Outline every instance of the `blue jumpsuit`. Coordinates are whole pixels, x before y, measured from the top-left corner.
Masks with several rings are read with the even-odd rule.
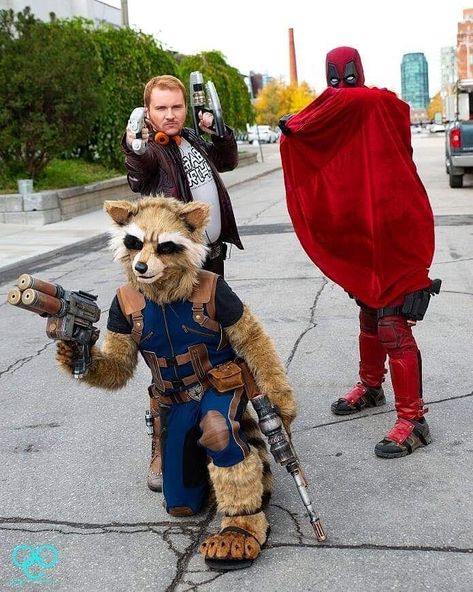
[[[240,420],[246,405],[246,398],[242,387],[222,393],[213,388],[205,379],[206,370],[235,359],[236,354],[225,338],[221,326],[213,329],[201,325],[193,319],[192,301],[180,301],[161,306],[147,299],[143,312],[144,325],[139,349],[153,375],[153,393],[168,397],[185,390],[194,398],[186,402],[160,406],[162,430],[163,489],[166,509],[171,514],[175,508],[187,508],[189,514],[198,512],[206,500],[208,489],[207,463],[209,458],[218,467],[230,467],[242,461],[249,452],[246,438],[240,427]],[[211,445],[204,439],[206,426],[211,424],[205,418],[218,418],[220,443],[224,442],[226,446]],[[195,350],[195,345],[206,353],[202,364],[202,356],[188,355]]]

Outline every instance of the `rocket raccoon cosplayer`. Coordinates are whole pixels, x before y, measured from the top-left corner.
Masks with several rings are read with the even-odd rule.
[[[257,423],[246,409],[248,384],[242,377],[250,370],[259,392],[266,394],[279,413],[287,430],[296,415],[295,401],[282,364],[269,337],[258,320],[233,292],[221,277],[201,269],[206,253],[204,231],[209,215],[209,206],[201,202],[182,203],[172,198],[152,197],[135,202],[111,201],[105,203],[105,209],[115,223],[111,243],[116,259],[123,263],[130,283],[118,290],[110,310],[106,335],[101,348],[94,346],[91,355],[92,363],[83,381],[92,386],[113,390],[124,387],[136,368],[139,351],[152,373],[151,394],[160,404],[163,469],[163,488],[166,511],[173,516],[188,516],[198,513],[205,504],[210,484],[214,491],[218,509],[222,516],[220,532],[206,539],[199,548],[211,568],[219,569],[246,568],[259,554],[269,528],[263,509],[270,496],[271,478],[267,451]],[[75,351],[69,342],[59,341],[57,357],[60,364],[70,375]]]

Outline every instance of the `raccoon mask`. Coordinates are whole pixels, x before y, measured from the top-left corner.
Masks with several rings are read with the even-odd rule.
[[[192,285],[205,260],[208,250],[204,243],[204,231],[209,219],[209,205],[202,202],[183,203],[173,198],[151,197],[132,202],[124,201],[105,201],[104,208],[114,222],[111,234],[110,246],[114,254],[114,260],[124,263],[130,283],[143,292],[149,293],[145,286],[162,289],[165,283],[170,288],[181,282],[184,276],[189,276]]]

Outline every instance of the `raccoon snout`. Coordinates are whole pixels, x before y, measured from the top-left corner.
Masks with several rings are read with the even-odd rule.
[[[146,273],[148,269],[148,265],[144,262],[138,261],[134,266],[135,270],[139,273],[142,274]]]

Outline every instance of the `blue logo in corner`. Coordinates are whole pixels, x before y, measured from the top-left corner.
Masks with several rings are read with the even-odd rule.
[[[59,561],[59,551],[54,545],[46,544],[36,547],[25,544],[17,545],[12,551],[11,554],[12,563],[21,570],[26,579],[31,582],[40,582],[46,575],[46,571],[55,567]]]

